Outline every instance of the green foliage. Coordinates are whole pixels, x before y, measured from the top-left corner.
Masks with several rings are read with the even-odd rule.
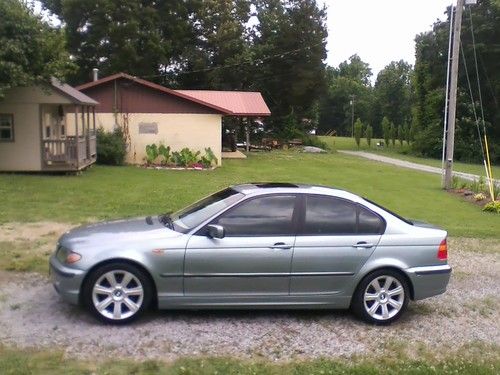
[[[385,143],[386,147],[388,147],[389,146],[389,142],[391,138],[391,124],[387,117],[384,117],[382,121],[382,126],[383,136]]]
[[[218,159],[217,158],[210,147],[209,148],[205,148],[205,155],[202,156],[200,160],[200,162],[203,166],[204,168],[208,168],[212,167],[213,164],[217,164],[218,163]]]
[[[160,155],[158,147],[156,144],[149,144],[151,145],[147,145],[145,150],[146,152],[146,162],[149,164],[153,164],[159,156]]]
[[[410,145],[411,137],[411,129],[407,122],[403,128],[403,133],[404,139],[407,143],[407,145]]]
[[[399,141],[401,147],[403,144],[403,142],[405,138],[404,129],[403,131],[403,126],[399,125],[397,128],[397,138]]]
[[[483,211],[488,212],[497,213],[495,214],[500,214],[500,201],[493,201],[491,202],[490,202],[483,207]]]
[[[360,143],[360,142],[363,132],[363,124],[359,118],[358,118],[354,124],[354,136],[356,143],[359,149]]]
[[[126,143],[124,139],[123,131],[119,126],[112,132],[107,132],[102,128],[97,129],[96,140],[97,162],[98,164],[111,165],[122,165],[125,163],[126,149]]]
[[[170,160],[171,156],[171,150],[170,146],[164,146],[163,144],[159,144],[161,145],[158,148],[158,154],[163,157],[162,163],[164,164],[168,164]]]
[[[197,152],[192,151],[188,148],[183,148],[182,150],[173,152],[171,158],[174,164],[183,167],[190,167],[198,161],[198,158],[200,154],[200,151],[195,151]]]
[[[373,135],[373,130],[372,126],[368,124],[365,131],[365,135],[367,142],[367,143],[369,147],[371,146],[371,142]]]
[[[15,0],[0,0],[0,100],[6,90],[12,87],[49,84],[52,76],[56,77],[62,80],[74,67],[69,58],[69,54],[65,50],[65,41],[62,32],[52,29],[43,21],[41,16],[35,14],[28,6],[26,2]]]
[[[393,147],[395,147],[395,142],[397,137],[397,133],[395,125],[391,121],[389,131],[390,137],[392,144]]]
[[[320,148],[324,150],[328,150],[329,148],[328,144],[322,141],[318,136],[310,135],[304,135],[299,138],[303,141],[302,142],[303,146],[311,146]]]

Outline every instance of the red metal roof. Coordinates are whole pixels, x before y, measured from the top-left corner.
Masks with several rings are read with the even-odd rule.
[[[212,104],[230,111],[233,116],[269,116],[271,113],[260,92],[225,91],[199,90],[174,90],[177,92],[201,101]]]
[[[259,92],[223,91],[199,90],[173,90],[151,82],[130,75],[125,73],[119,73],[94,81],[86,83],[76,87],[77,90],[84,90],[114,80],[121,78],[131,80],[137,83],[156,90],[185,99],[216,110],[225,115],[242,116],[269,116],[271,113],[264,100]]]

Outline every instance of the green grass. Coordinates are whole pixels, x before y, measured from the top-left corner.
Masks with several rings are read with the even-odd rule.
[[[286,181],[321,184],[342,188],[367,197],[407,217],[427,221],[444,227],[452,236],[481,237],[500,237],[500,215],[481,212],[481,208],[444,192],[440,187],[440,176],[391,166],[336,153],[324,154],[304,154],[296,152],[274,152],[270,153],[252,153],[247,160],[224,160],[224,166],[213,171],[173,171],[151,170],[134,167],[109,167],[95,166],[79,176],[64,176],[0,174],[0,195],[3,201],[0,213],[0,222],[31,222],[45,220],[76,223],[104,219],[135,216],[165,212],[177,209],[216,190],[231,184],[252,181]]]
[[[438,360],[387,359],[383,357],[378,359],[338,360],[330,360],[324,359],[309,361],[297,361],[275,364],[271,362],[257,361],[244,361],[235,359],[223,358],[182,359],[170,364],[151,360],[139,362],[120,360],[112,360],[104,362],[74,360],[65,358],[61,353],[8,349],[0,347],[0,370],[2,374],[9,375],[38,374],[42,375],[63,374],[99,374],[120,375],[124,374],[145,375],[157,374],[162,375],[202,375],[206,374],[245,375],[265,374],[272,375],[284,374],[297,375],[329,374],[364,375],[386,374],[390,375],[457,374],[484,375],[497,374],[500,369],[500,361],[496,355],[490,355],[486,358],[464,357],[459,356]]]
[[[358,148],[353,138],[345,137],[333,137],[319,136],[320,140],[326,143],[332,150],[357,150],[379,154],[385,156],[416,163],[441,168],[441,160],[414,156],[408,154],[409,150],[408,146],[405,143],[402,147],[397,140],[395,147],[391,146],[383,148],[376,147],[376,143],[381,139],[373,139],[370,148],[367,144],[366,139],[361,139],[360,147]],[[473,164],[458,162],[454,162],[454,170],[461,172],[485,176],[484,166],[481,164]],[[492,166],[493,177],[500,180],[500,166]]]

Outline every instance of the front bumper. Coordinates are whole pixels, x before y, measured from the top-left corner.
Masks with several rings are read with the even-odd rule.
[[[414,296],[413,300],[419,300],[441,294],[445,292],[451,275],[452,268],[446,264],[446,265],[415,267],[413,267],[405,270],[413,285]]]
[[[67,267],[60,263],[54,255],[52,255],[49,262],[49,272],[52,283],[55,289],[61,296],[64,300],[75,305],[79,303],[80,288],[85,276],[85,271]]]

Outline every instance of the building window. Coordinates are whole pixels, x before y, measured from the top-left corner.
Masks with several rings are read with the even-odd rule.
[[[1,114],[0,112],[0,141],[14,141],[14,122],[13,115],[11,114]]]

